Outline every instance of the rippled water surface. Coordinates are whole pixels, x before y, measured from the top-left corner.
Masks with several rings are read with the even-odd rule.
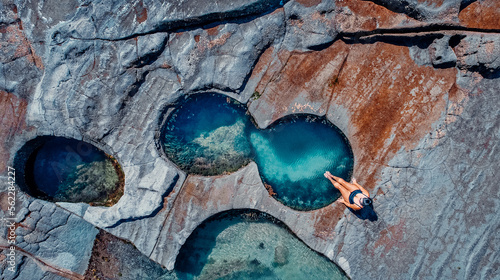
[[[351,149],[345,137],[340,130],[323,118],[303,114],[285,117],[263,130],[257,129],[247,112],[245,106],[230,98],[217,94],[206,93],[191,96],[180,102],[169,116],[162,130],[162,141],[165,152],[180,168],[188,172],[205,175],[212,175],[235,171],[253,159],[257,164],[263,181],[275,193],[274,197],[290,207],[301,210],[317,209],[326,206],[338,198],[340,194],[322,175],[327,170],[349,181],[353,166],[353,157]]]

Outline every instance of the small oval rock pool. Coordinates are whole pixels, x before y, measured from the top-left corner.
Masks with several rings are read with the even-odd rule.
[[[179,279],[335,279],[348,279],[343,271],[331,261],[310,249],[292,234],[287,229],[283,223],[273,217],[261,212],[249,210],[234,210],[218,214],[204,221],[190,236],[181,249],[177,258],[175,270]]]
[[[103,205],[108,206],[116,203],[123,193],[124,176],[120,166],[115,159],[91,144],[83,141],[63,137],[41,136],[26,143],[16,156],[15,164],[19,166],[15,170],[22,170],[20,181],[27,192],[35,197],[56,202],[84,202],[96,205]]]
[[[248,113],[246,106],[229,97],[213,93],[190,95],[177,103],[173,110],[167,115],[162,128],[160,140],[167,156],[186,172],[203,175],[217,175],[235,171],[253,160],[257,163],[262,180],[271,194],[278,200],[290,207],[299,210],[309,210],[322,208],[337,199],[341,195],[323,176],[324,171],[329,170],[335,175],[349,180],[353,169],[353,155],[350,145],[342,132],[325,118],[306,114],[290,115],[279,120],[262,130],[256,127]]]

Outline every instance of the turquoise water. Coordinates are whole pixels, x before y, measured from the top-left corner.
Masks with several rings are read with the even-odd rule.
[[[36,189],[40,196],[57,201],[80,202],[93,202],[104,201],[117,187],[119,179],[118,174],[112,162],[103,151],[88,143],[78,140],[59,137],[54,137],[44,141],[41,146],[36,149],[30,157],[31,159],[28,163],[30,172],[25,176],[30,176],[36,186],[32,186]]]
[[[265,182],[271,186],[276,194],[276,198],[285,204],[297,209],[306,210],[320,208],[329,204],[339,197],[339,193],[323,175],[326,170],[340,177],[349,179],[353,163],[351,150],[341,134],[326,121],[310,116],[298,115],[279,120],[276,125],[272,125],[269,129],[256,131],[251,134],[250,141],[255,150],[255,160],[258,165],[261,175]]]
[[[161,138],[166,155],[182,169],[190,173],[206,175],[214,175],[235,171],[253,160],[257,163],[263,182],[272,188],[275,198],[290,207],[300,210],[318,209],[331,203],[341,195],[322,175],[326,170],[349,181],[354,164],[352,151],[345,137],[339,129],[323,118],[302,114],[285,117],[263,130],[257,129],[247,112],[244,105],[228,97],[218,94],[206,93],[191,96],[180,102],[167,119],[162,131]]]
[[[287,230],[281,222],[267,215],[254,211],[236,211],[223,213],[209,219],[201,224],[190,236],[181,249],[176,261],[175,271],[179,279],[317,279],[349,279],[334,263],[310,249]]]

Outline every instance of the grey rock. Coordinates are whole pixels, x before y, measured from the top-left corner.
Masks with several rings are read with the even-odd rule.
[[[457,54],[457,66],[461,69],[477,72],[485,76],[491,76],[498,77],[497,73],[500,69],[500,36],[496,34],[494,35],[475,34],[473,35],[468,35],[461,39],[455,50]]]
[[[464,71],[476,72],[486,77],[497,78],[500,67],[500,36],[497,34],[463,34],[445,35],[437,38],[428,46],[423,42],[413,44],[409,46],[410,54],[413,60],[420,65],[431,65],[439,68],[456,67]]]
[[[274,13],[256,19],[248,23],[236,24],[229,24],[219,27],[214,27],[216,31],[208,32],[207,30],[199,29],[172,36],[169,42],[169,50],[174,67],[182,78],[182,85],[186,91],[194,91],[206,89],[218,89],[226,91],[238,92],[242,90],[253,65],[264,49],[273,44],[276,34],[284,34],[283,13]]]
[[[450,40],[451,36],[447,35],[442,38],[437,39],[429,46],[429,50],[430,58],[431,62],[434,67],[446,67],[455,66],[457,58],[453,50],[450,46]]]
[[[311,52],[322,49],[337,39],[335,2],[326,0],[309,7],[302,1],[224,0],[209,5],[190,0],[171,2],[145,1],[20,1],[0,3],[0,22],[14,31],[23,26],[19,42],[7,46],[0,57],[0,90],[12,93],[29,103],[24,130],[6,144],[10,164],[17,150],[27,141],[39,135],[56,135],[86,140],[118,159],[125,173],[125,194],[113,207],[95,207],[82,204],[60,203],[56,205],[23,196],[15,220],[26,226],[16,229],[18,246],[38,258],[80,274],[85,272],[97,230],[92,224],[132,242],[142,254],[169,269],[173,269],[178,251],[195,228],[213,214],[236,208],[250,208],[268,213],[284,222],[305,244],[335,261],[354,279],[388,278],[401,279],[497,279],[499,241],[496,233],[499,226],[498,157],[499,130],[498,113],[499,61],[500,40],[498,34],[488,34],[435,31],[431,41],[421,45],[408,43],[411,56],[420,65],[438,68],[458,67],[456,86],[467,93],[463,100],[452,106],[447,93],[442,96],[449,106],[427,135],[409,150],[402,147],[386,166],[380,168],[380,177],[374,188],[375,209],[379,217],[377,221],[366,221],[346,209],[338,222],[327,219],[335,206],[308,212],[290,210],[270,196],[263,185],[255,162],[226,177],[188,177],[165,157],[158,144],[160,125],[164,111],[183,95],[209,90],[226,94],[246,103],[266,73],[254,74],[258,60],[269,50],[265,69],[284,52]],[[424,23],[457,24],[460,7],[471,1],[446,0],[441,4],[412,0],[405,1],[373,0],[393,11],[404,13]],[[28,257],[19,256],[18,275],[10,276],[2,269],[4,279],[55,279],[59,277],[44,270]],[[347,109],[340,108],[326,116],[346,131],[353,127]],[[286,262],[286,249],[276,248],[277,263]],[[331,222],[331,232],[316,232],[315,226]],[[260,125],[271,122],[266,116],[256,116]],[[2,227],[0,242],[5,245],[7,229]],[[18,46],[26,47],[22,56],[16,57]],[[296,99],[301,102],[307,99],[306,93]],[[278,81],[280,75],[267,78]],[[274,67],[285,67],[285,62]]]
[[[29,122],[38,128],[39,134],[47,133],[77,138],[101,139],[99,143],[91,142],[99,147],[113,147],[114,152],[108,152],[116,156],[123,165],[135,169],[141,166],[139,172],[125,170],[127,174],[137,174],[144,179],[144,172],[158,171],[163,163],[160,159],[156,148],[153,144],[155,127],[159,109],[167,103],[151,97],[145,88],[159,88],[166,85],[176,91],[182,87],[189,91],[211,88],[238,91],[244,86],[253,64],[247,62],[256,60],[266,46],[272,44],[276,34],[282,34],[282,14],[276,13],[258,18],[249,23],[224,25],[213,40],[206,30],[198,29],[171,38],[165,34],[154,34],[141,36],[136,43],[133,39],[114,42],[99,40],[92,42],[69,38],[58,42],[49,47],[51,59],[46,65],[46,74],[30,108]],[[131,189],[141,185],[127,177],[124,197],[118,204],[108,209],[91,207],[86,210],[84,217],[96,225],[103,227],[113,226],[119,221],[147,216],[161,207],[161,198],[166,190],[175,183],[158,183],[158,187],[148,187],[141,190]],[[133,115],[144,111],[151,112],[155,117],[147,117],[149,129],[143,129],[150,144],[136,142],[142,147],[149,147],[149,152],[140,152],[142,148],[135,148],[133,153],[125,152],[119,143],[125,143],[138,137],[126,131],[145,116],[137,117]],[[87,75],[91,69],[97,68],[102,75],[93,79]],[[101,123],[115,123],[121,129],[113,129],[109,126],[94,125]],[[130,209],[129,204],[137,204],[140,199],[142,205],[135,209]],[[77,127],[81,128],[58,131],[57,127]],[[196,36],[206,41],[196,44]],[[116,135],[127,135],[128,139],[122,137],[117,140]],[[153,102],[157,112],[149,109]],[[154,93],[159,97],[164,89]],[[184,63],[190,59],[194,60],[192,64]],[[165,101],[173,96],[162,96]],[[68,117],[72,121],[62,124]],[[83,87],[75,87],[75,84],[83,84]],[[128,110],[131,114],[124,118]],[[137,154],[137,158],[130,157]],[[182,84],[178,84],[179,78]]]
[[[15,5],[13,0],[8,1],[6,0],[7,1],[2,1],[2,3],[0,3],[0,22],[6,24],[10,24],[15,22],[16,15],[15,10]]]
[[[153,216],[146,219],[142,218],[127,220],[121,222],[111,227],[106,228],[106,231],[118,237],[131,241],[140,252],[147,256],[151,256],[152,253],[156,246],[165,246],[162,244],[158,244],[158,239],[162,233],[162,231],[165,226],[167,216],[168,216],[173,209],[173,204],[185,180],[179,180],[177,184],[174,187],[172,191],[165,199],[166,201],[160,211]],[[147,228],[147,231],[143,230]]]
[[[28,0],[24,1],[16,1],[16,8],[18,11],[18,15],[23,24],[24,31],[29,41],[33,43],[33,47],[36,53],[41,56],[45,56],[45,45],[50,42],[49,37],[54,35],[49,30],[53,27],[61,23],[72,19],[78,11],[79,4],[77,0],[69,0],[57,1],[51,0],[45,1]]]
[[[172,198],[171,210],[165,209],[167,213],[161,212],[151,220],[136,221],[122,224],[117,228],[122,227],[122,233],[130,232],[127,228],[134,229],[141,225],[154,229],[158,224],[158,219],[163,217],[163,222],[159,232],[153,230],[150,236],[156,241],[149,256],[153,260],[165,266],[169,269],[173,269],[178,251],[195,228],[208,218],[217,213],[232,209],[243,209],[248,208],[266,212],[279,219],[292,229],[296,229],[295,234],[308,245],[317,244],[316,249],[324,245],[324,243],[318,244],[312,235],[314,231],[314,212],[303,212],[291,210],[271,197],[263,185],[259,175],[257,165],[252,162],[247,166],[227,176],[209,177],[190,176],[182,187],[190,190],[176,191],[176,196]],[[129,233],[132,238],[133,233]],[[300,225],[300,229],[296,226]]]
[[[62,209],[49,202],[46,202],[41,200],[25,199],[26,204],[23,208],[29,210],[24,220],[20,221],[20,225],[16,230],[16,246],[25,251],[17,251],[19,257],[24,256],[23,258],[28,259],[35,258],[42,261],[46,264],[51,265],[81,274],[85,273],[95,237],[98,231],[90,224],[81,218]],[[30,261],[25,270],[36,269],[41,270],[32,276],[42,280],[42,275],[45,268],[38,268],[40,264],[33,266]],[[6,234],[1,236],[0,241],[2,245],[8,243],[5,238]],[[20,271],[24,271],[26,268],[19,267]],[[31,208],[30,204],[35,204]],[[19,279],[28,279],[20,277]]]
[[[6,270],[2,271],[2,277],[7,280],[18,279],[24,279],[20,277],[23,277],[29,279],[33,278],[37,279],[41,279],[43,273],[44,272],[40,273],[39,268],[35,263],[26,257],[19,257],[16,261],[16,265],[15,272],[9,271],[11,270]]]
[[[429,22],[444,21],[458,21],[458,14],[460,10],[462,2],[471,2],[467,0],[445,0],[441,3],[427,2],[423,2],[416,0],[407,0],[403,1],[393,0],[370,0],[373,2],[383,6],[395,12],[408,14],[407,15],[418,20]]]
[[[275,248],[274,263],[276,263],[279,267],[288,263],[288,258],[289,252],[287,247],[280,245],[276,247]]]
[[[218,1],[216,5],[200,5],[198,1],[186,0],[164,3],[148,0],[137,0],[125,3],[121,1],[84,1],[80,4],[75,0],[66,0],[62,3],[54,1],[44,1],[39,6],[37,1],[18,1],[17,6],[22,20],[28,29],[27,33],[31,42],[40,42],[36,47],[43,52],[43,43],[47,43],[58,37],[62,40],[69,38],[118,40],[135,36],[182,29],[193,29],[212,23],[233,21],[243,18],[251,18],[271,12],[287,2],[276,0],[270,1],[256,0]],[[58,3],[57,8],[51,8]]]
[[[81,218],[71,215],[63,226],[51,230],[49,234],[55,238],[49,238],[52,244],[46,242],[40,243],[39,256],[43,259],[60,267],[68,269],[77,273],[82,274],[86,271],[91,252],[92,247],[97,231],[95,228]]]
[[[62,202],[58,202],[55,204],[77,215],[78,216],[83,217],[85,213],[89,206],[88,204],[84,203],[72,203]]]
[[[256,0],[218,1],[216,5],[202,4],[196,1],[188,0],[170,2],[161,4],[154,1],[135,1],[124,4],[122,1],[96,1],[90,2],[85,6],[80,8],[80,13],[83,18],[93,18],[96,31],[96,38],[116,39],[128,37],[134,34],[143,34],[161,31],[166,32],[177,29],[189,29],[215,22],[227,21],[264,14],[272,11],[281,5],[279,0],[268,1]]]
[[[40,215],[45,217],[49,219],[56,210],[56,205],[51,203],[45,203],[39,213],[40,213]],[[58,212],[59,215],[63,215],[68,214],[63,212]]]
[[[43,66],[36,53],[31,49],[32,45],[25,36],[16,14],[12,10],[14,5],[5,4],[6,18],[7,23],[2,23],[2,28],[4,32],[0,33],[0,41],[2,41],[2,51],[0,57],[0,90],[15,94],[16,96],[27,100],[35,89],[41,75]]]
[[[26,279],[35,280],[65,280],[69,278],[55,274],[53,271],[47,271],[39,265],[36,261],[31,258],[24,256],[18,260],[17,265],[15,272],[3,270],[0,273],[5,280],[22,280]]]
[[[313,49],[320,49],[335,40],[338,33],[336,29],[334,20],[336,14],[334,1],[324,0],[320,4],[307,7],[296,1],[290,1],[284,6],[287,25],[286,26],[286,34],[284,38],[284,47],[290,50],[300,50],[305,51]]]
[[[34,212],[38,214],[43,207],[45,205],[38,200],[34,200],[34,201],[30,203],[28,207],[29,211]]]
[[[429,48],[430,44],[424,44],[423,46],[419,46],[419,44],[415,44],[408,47],[409,49],[410,56],[414,62],[420,65],[430,66],[434,64],[432,64],[432,60],[430,50]],[[447,47],[445,50],[448,51]]]
[[[110,226],[123,219],[127,219],[151,214],[155,210],[161,207],[162,197],[169,186],[175,183],[177,171],[160,171],[162,166],[172,166],[161,158],[154,143],[154,134],[162,107],[171,96],[163,94],[165,90],[178,88],[177,76],[172,70],[160,68],[156,65],[151,65],[149,70],[135,69],[128,70],[122,65],[128,65],[142,58],[136,56],[135,44],[128,42],[92,44],[86,43],[80,44],[79,40],[69,40],[61,45],[50,47],[55,59],[46,65],[46,71],[53,73],[42,80],[40,90],[35,97],[29,119],[32,124],[38,127],[38,134],[53,134],[80,139],[83,138],[100,139],[107,135],[106,140],[98,142],[87,140],[108,153],[116,156],[127,174],[124,198],[112,208],[101,208],[91,207],[87,209],[86,217],[96,217],[91,221],[102,226]],[[100,71],[104,77],[86,82],[89,67],[101,67]],[[130,46],[134,48],[129,59],[122,52],[118,58],[114,53],[115,45],[120,50],[127,50]],[[143,43],[144,48],[150,48],[143,51],[145,57],[156,51],[157,44],[149,45]],[[111,126],[98,124],[124,122],[120,129],[116,129]],[[155,87],[158,98],[151,98],[148,91]],[[74,87],[74,82],[84,84],[83,89]],[[135,133],[145,133],[149,136],[142,137],[134,136]],[[117,94],[115,90],[128,92],[128,94]],[[115,84],[121,88],[111,88],[108,84]],[[97,47],[100,53],[99,57],[94,56]],[[157,172],[148,177],[144,174],[148,172]],[[135,210],[125,205],[138,205]],[[133,101],[138,98],[146,100],[142,102]],[[160,39],[155,42],[161,42],[161,36],[152,36]],[[139,90],[141,83],[148,84]],[[73,129],[57,129],[66,126]],[[134,178],[140,179],[145,182],[134,181]],[[106,95],[110,98],[99,98]],[[129,110],[132,114],[123,113]],[[167,181],[161,182],[159,177]],[[139,139],[149,139],[148,142]],[[109,151],[112,146],[115,151]],[[152,187],[151,182],[157,182]],[[156,106],[155,110],[149,106]],[[87,59],[90,54],[91,60]],[[73,101],[67,103],[68,99]]]
[[[498,80],[484,80],[475,86],[481,89],[482,95],[468,98],[462,115],[447,125],[446,135],[430,146],[424,138],[413,152],[400,151],[395,158],[412,158],[411,166],[388,167],[381,181],[389,181],[390,188],[383,187],[384,194],[375,198],[377,202],[375,207],[380,219],[374,223],[365,223],[361,220],[344,221],[339,233],[340,238],[336,243],[349,246],[351,250],[345,250],[335,258],[345,267],[349,267],[352,278],[370,278],[380,274],[389,275],[397,274],[406,279],[428,278],[485,279],[499,277],[489,266],[499,264],[493,252],[498,250],[493,232],[487,229],[499,226],[500,222],[496,214],[500,206],[498,188],[492,188],[500,175],[492,169],[500,159],[496,152],[500,128],[496,114],[491,113],[500,101],[494,89],[498,86]],[[395,244],[387,244],[373,255],[360,253],[374,250],[379,234],[388,234],[392,234]],[[475,136],[469,139],[463,136],[470,133]],[[392,265],[381,264],[380,259]],[[445,115],[440,121],[446,121]],[[458,81],[467,82],[466,78]],[[434,148],[437,143],[439,149]]]

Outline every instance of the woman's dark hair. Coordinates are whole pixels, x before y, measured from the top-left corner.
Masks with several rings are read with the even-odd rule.
[[[361,205],[364,206],[371,206],[372,204],[372,199],[367,197],[368,198],[362,198],[361,201]]]

